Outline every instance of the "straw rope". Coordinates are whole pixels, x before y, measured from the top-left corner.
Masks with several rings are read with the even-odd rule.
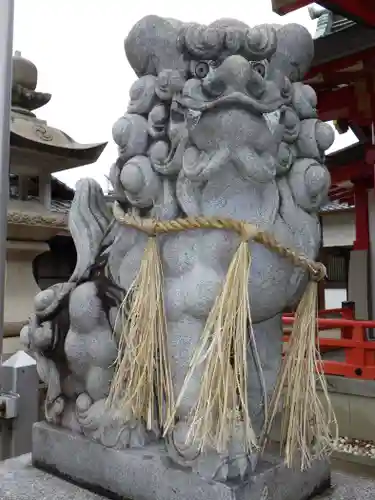
[[[313,261],[304,255],[281,245],[270,233],[260,230],[257,226],[244,221],[227,218],[205,217],[200,216],[174,219],[165,221],[142,218],[132,214],[125,214],[117,202],[113,206],[113,214],[117,221],[123,225],[135,228],[145,233],[150,236],[175,232],[198,229],[209,229],[226,230],[235,232],[245,241],[251,240],[261,244],[281,256],[290,259],[295,265],[307,270],[314,281],[320,281],[325,278],[326,274],[325,266],[321,263]]]
[[[190,416],[190,430],[186,441],[195,442],[202,451],[207,445],[222,453],[228,449],[231,437],[240,423],[246,453],[259,448],[249,415],[247,391],[247,353],[248,337],[254,344],[249,297],[250,256],[249,240],[257,242],[309,272],[310,282],[299,305],[289,347],[283,362],[262,437],[263,447],[267,441],[268,435],[280,406],[284,385],[288,388],[283,403],[284,416],[283,435],[287,465],[292,466],[295,455],[300,452],[302,468],[310,465],[313,458],[329,452],[331,418],[333,414],[324,377],[320,374],[321,360],[316,348],[317,328],[317,282],[325,278],[326,270],[324,266],[291,249],[280,245],[272,235],[247,222],[227,218],[191,217],[165,221],[143,218],[133,214],[126,214],[116,202],[112,210],[118,223],[139,230],[149,236],[139,273],[118,312],[124,323],[119,346],[119,354],[109,396],[108,403],[124,409],[124,413],[131,411],[133,417],[144,420],[150,430],[155,418],[164,435],[173,428],[176,413],[195,370],[204,363],[204,368],[198,401]],[[231,261],[224,283],[209,315],[199,344],[192,358],[182,389],[175,403],[167,350],[167,331],[164,313],[162,268],[156,242],[156,235],[180,232],[194,229],[224,230],[236,232],[240,237],[240,244]],[[328,406],[327,413],[322,406],[316,388],[316,371]],[[314,435],[314,451],[311,451],[311,439]],[[158,406],[157,418],[154,410]],[[124,319],[124,309],[128,315]]]

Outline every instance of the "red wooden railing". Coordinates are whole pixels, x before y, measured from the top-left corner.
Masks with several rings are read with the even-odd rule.
[[[325,313],[342,315],[338,318],[328,318],[318,317],[319,337],[316,342],[322,354],[331,351],[343,351],[344,357],[343,361],[323,360],[323,369],[325,374],[330,375],[338,375],[351,378],[375,380],[375,341],[368,340],[368,329],[375,329],[375,321],[364,321],[344,318],[344,316],[349,316],[348,309],[345,311],[338,309],[336,310],[324,311],[318,314],[321,316]],[[324,330],[339,330],[341,333],[340,338],[332,338],[324,337]],[[283,322],[285,326],[293,324],[294,320],[293,315],[285,314],[283,317]],[[288,333],[284,337],[284,342],[288,342],[289,338]]]

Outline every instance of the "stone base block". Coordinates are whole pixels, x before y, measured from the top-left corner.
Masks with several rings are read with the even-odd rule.
[[[151,500],[307,500],[330,486],[330,469],[327,461],[316,461],[311,469],[303,473],[288,469],[276,457],[268,457],[259,464],[257,472],[244,483],[237,482],[223,483],[204,480],[198,476],[172,463],[165,453],[162,446],[153,446],[142,449],[121,451],[106,448],[80,435],[74,434],[66,430],[43,423],[37,423],[33,430],[33,451],[32,458],[34,466],[56,474],[112,499]]]

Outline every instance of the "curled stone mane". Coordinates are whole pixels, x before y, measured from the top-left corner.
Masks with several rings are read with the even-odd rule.
[[[277,42],[275,29],[267,25],[261,25],[250,28],[246,24],[224,19],[215,22],[207,26],[194,23],[183,26],[178,37],[178,43],[181,51],[189,54],[192,58],[201,59],[216,59],[223,55],[240,54],[249,60],[259,60],[268,59],[275,53]]]

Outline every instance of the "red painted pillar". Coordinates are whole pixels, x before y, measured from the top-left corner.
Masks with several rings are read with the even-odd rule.
[[[368,186],[363,182],[356,182],[354,186],[355,210],[355,235],[356,235],[353,248],[355,250],[369,250],[369,227],[368,204],[368,191],[367,193]]]
[[[355,214],[355,239],[350,256],[348,283],[348,300],[355,303],[356,319],[365,320],[369,318],[369,312],[371,300],[371,287],[369,279],[369,249],[370,245],[369,230],[368,191],[370,184],[363,179],[354,182]]]

